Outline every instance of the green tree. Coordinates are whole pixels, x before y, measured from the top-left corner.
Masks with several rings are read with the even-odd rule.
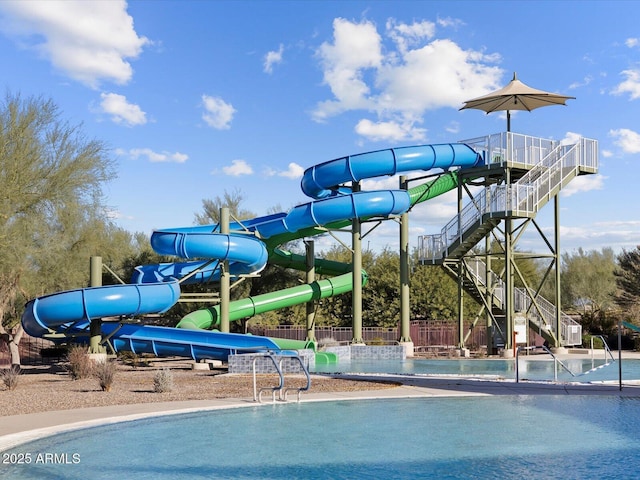
[[[229,208],[230,215],[237,220],[243,220],[255,217],[254,213],[241,207],[244,197],[238,188],[231,192],[225,190],[222,196],[217,196],[213,199],[202,199],[203,212],[195,214],[195,223],[199,225],[207,225],[212,223],[217,224],[220,222],[220,210],[223,206]]]
[[[616,286],[614,272],[616,266],[614,254],[612,248],[603,248],[599,251],[594,250],[586,251],[580,248],[573,253],[564,253],[562,257],[561,280],[561,300],[564,308],[574,308],[580,313],[582,325],[585,331],[594,334],[610,334],[615,322],[612,316]]]
[[[79,266],[67,262],[77,259],[101,243],[96,240],[105,231],[115,235],[117,231],[108,221],[101,186],[114,177],[113,163],[103,142],[86,138],[79,127],[70,125],[62,119],[57,106],[50,100],[39,97],[23,98],[8,92],[0,105],[0,299],[0,337],[9,344],[12,355],[12,364],[19,364],[18,344],[23,333],[19,324],[22,306],[25,300],[81,281],[81,276],[76,276]],[[85,254],[83,269],[88,279],[88,256]]]
[[[604,311],[613,307],[613,297],[616,288],[614,272],[616,266],[614,254],[612,248],[603,248],[599,251],[595,250],[585,251],[580,248],[573,253],[564,253],[562,257],[561,280],[561,293],[563,305],[571,306],[584,312],[589,311]]]
[[[633,319],[637,319],[640,313],[640,247],[636,247],[636,249],[628,251],[624,250],[617,257],[617,267],[614,271],[615,281],[618,289],[614,297],[616,304],[628,315]]]

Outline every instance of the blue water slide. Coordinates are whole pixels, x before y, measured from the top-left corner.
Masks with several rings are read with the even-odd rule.
[[[102,327],[102,333],[106,336],[112,335],[110,342],[115,351],[130,351],[138,354],[145,353],[151,354],[161,357],[175,356],[191,358],[197,361],[204,359],[214,359],[226,361],[230,354],[255,352],[271,350],[276,351],[281,349],[274,341],[267,337],[202,330],[191,330],[133,324],[104,323]]]
[[[140,315],[165,312],[178,301],[180,294],[179,281],[183,283],[205,282],[219,279],[219,262],[229,260],[231,275],[238,275],[260,272],[266,265],[269,253],[261,240],[284,233],[293,233],[315,226],[320,226],[347,219],[394,216],[405,212],[410,206],[410,199],[406,191],[396,190],[352,193],[342,185],[347,182],[417,170],[468,168],[479,165],[483,160],[469,146],[461,144],[444,144],[394,148],[344,157],[314,166],[305,171],[301,184],[304,193],[317,200],[295,207],[287,213],[280,213],[231,224],[229,230],[247,232],[221,235],[218,225],[210,225],[159,230],[152,233],[151,244],[156,252],[185,259],[190,261],[138,266],[130,284],[78,289],[40,297],[28,303],[21,320],[27,334],[41,336],[55,332],[77,337],[88,337],[89,321],[98,318],[125,318]],[[102,333],[107,336],[115,349],[166,356],[178,355],[194,358],[226,358],[232,352],[280,349],[270,338],[208,331],[197,331],[106,321],[102,325]]]
[[[438,144],[430,145],[411,146],[387,149],[342,157],[310,167],[304,172],[300,187],[306,195],[315,198],[324,198],[335,194],[339,185],[348,182],[357,182],[363,179],[394,175],[404,172],[420,170],[430,170],[436,168],[447,170],[453,167],[467,168],[479,165],[483,162],[482,157],[474,150],[466,144]]]
[[[56,293],[34,299],[27,303],[22,319],[22,325],[28,334],[34,336],[43,336],[52,330],[77,333],[78,325],[91,319],[104,317],[141,315],[151,313],[163,313],[173,306],[178,300],[180,295],[180,288],[179,283],[175,280],[167,283],[108,285],[108,286],[85,288]]]
[[[235,234],[222,234],[214,230],[212,226],[196,226],[153,231],[151,238],[151,246],[158,253],[165,255],[171,255],[187,259],[197,258],[216,259],[220,261],[230,260],[230,272],[232,276],[244,275],[257,273],[264,269],[267,263],[268,253],[263,242],[251,235]],[[149,283],[166,281],[172,278],[189,278],[181,282],[186,284],[203,283],[219,280],[220,270],[217,263],[207,260],[190,262],[164,263],[156,265],[137,266],[131,282],[136,283]]]
[[[180,295],[180,287],[176,280],[167,283],[112,285],[79,289],[40,297],[28,303],[22,317],[22,326],[29,335],[39,337],[54,331],[79,339],[88,339],[90,319],[96,318],[141,315],[151,313],[163,313],[176,303]],[[149,353],[158,356],[177,356],[190,357],[196,360],[208,358],[226,360],[230,353],[272,350],[279,350],[278,344],[266,337],[203,331],[196,331],[107,321],[102,324],[101,333],[109,338],[115,351],[131,351],[135,353]]]
[[[314,226],[321,226],[341,220],[368,217],[398,215],[408,210],[410,206],[410,199],[407,191],[397,190],[362,192],[346,195],[337,196],[311,202],[295,207],[285,216],[255,226],[261,236],[265,238],[288,232],[296,232]]]

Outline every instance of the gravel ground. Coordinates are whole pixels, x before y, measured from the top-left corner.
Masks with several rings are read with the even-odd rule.
[[[155,359],[147,365],[135,368],[118,362],[118,368],[112,388],[107,392],[101,390],[97,378],[73,380],[62,365],[30,367],[24,367],[14,390],[7,389],[4,383],[0,382],[0,417],[5,416],[50,411],[102,406],[144,403],[225,398],[253,398],[253,380],[250,374],[228,374],[226,369],[204,371],[191,369],[192,362],[187,360]],[[396,384],[333,378],[325,375],[312,375],[311,392],[336,392],[393,388]],[[164,368],[170,368],[173,386],[170,392],[160,393],[154,392],[154,376]],[[276,375],[258,375],[258,386],[272,386],[278,383]],[[287,375],[286,386],[306,386],[306,377]]]

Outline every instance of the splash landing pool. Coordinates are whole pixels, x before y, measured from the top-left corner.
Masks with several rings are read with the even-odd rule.
[[[516,364],[514,359],[426,359],[410,358],[405,360],[345,360],[336,364],[316,365],[315,372],[320,373],[388,373],[408,375],[444,375],[470,377],[493,378],[516,380]],[[622,380],[628,382],[640,381],[640,359],[624,359],[621,364],[609,358],[584,358],[564,358],[559,360],[563,363],[556,363],[552,357],[542,356],[538,357],[519,357],[517,372],[519,380],[571,382],[619,382],[620,365],[622,368]]]
[[[30,464],[5,464],[0,471],[0,479],[102,479],[125,478],[148,479],[321,479],[411,479],[415,478],[484,479],[561,478],[565,479],[630,478],[640,461],[640,399],[609,396],[522,396],[472,397],[345,401],[271,405],[142,420],[67,433],[26,444],[2,454],[4,459],[30,454]],[[35,463],[37,453],[66,454],[69,459],[77,458],[77,463]]]

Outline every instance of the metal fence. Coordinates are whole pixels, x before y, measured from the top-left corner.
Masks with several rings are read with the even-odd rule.
[[[411,321],[410,326],[410,335],[415,347],[452,347],[458,345],[458,326],[456,322],[433,321]],[[307,336],[307,331],[305,327],[297,326],[283,325],[271,328],[261,327],[249,327],[251,334],[298,340],[304,340]],[[365,343],[378,344],[391,344],[396,343],[400,337],[398,328],[362,327],[362,335]],[[350,343],[353,338],[352,327],[315,327],[315,337],[320,343],[328,341],[345,344]],[[473,329],[466,343],[469,347],[476,348],[486,345],[486,328],[482,325]]]
[[[20,360],[22,365],[40,365],[53,363],[62,360],[62,355],[54,353],[59,349],[54,349],[55,345],[53,342],[40,338],[29,336],[25,334],[22,338],[19,345]],[[11,358],[8,345],[5,341],[0,341],[0,367],[7,367],[11,365]]]

